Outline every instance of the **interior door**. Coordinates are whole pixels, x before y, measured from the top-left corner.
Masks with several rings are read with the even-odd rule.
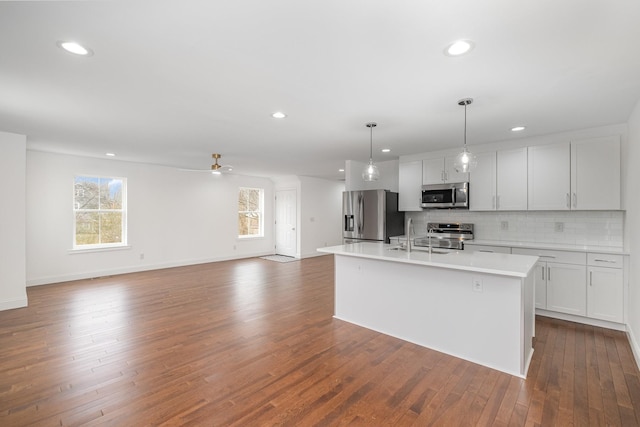
[[[297,250],[297,194],[296,190],[281,190],[276,192],[276,225],[275,229],[276,233],[276,254],[295,257]]]

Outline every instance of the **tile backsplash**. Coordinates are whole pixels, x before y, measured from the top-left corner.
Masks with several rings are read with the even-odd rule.
[[[474,223],[475,238],[481,240],[514,241],[536,243],[552,243],[576,245],[600,246],[623,249],[623,233],[624,211],[547,211],[479,212],[460,210],[427,210],[420,212],[408,212],[404,214],[413,218],[414,228],[417,235],[426,234],[426,222],[457,222]]]

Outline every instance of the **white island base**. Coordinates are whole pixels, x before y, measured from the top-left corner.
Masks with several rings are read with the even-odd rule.
[[[481,261],[488,259],[492,265],[507,265],[514,255],[475,253],[453,253],[445,255],[430,255],[423,253],[393,253],[390,259],[385,251],[379,256],[367,256],[367,250],[348,246],[321,249],[335,254],[335,317],[401,339],[520,377],[525,378],[533,352],[532,340],[534,333],[533,278],[526,266],[535,264],[536,257],[526,257],[525,268],[519,272],[507,271],[497,274],[484,272]],[[463,260],[473,254],[478,254],[476,259]]]

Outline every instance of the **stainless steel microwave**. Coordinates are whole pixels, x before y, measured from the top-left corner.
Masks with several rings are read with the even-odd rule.
[[[465,209],[469,208],[469,182],[461,182],[457,183],[435,184],[422,186],[422,199],[421,204],[422,208],[428,209],[432,208],[437,209],[444,209],[448,208]]]

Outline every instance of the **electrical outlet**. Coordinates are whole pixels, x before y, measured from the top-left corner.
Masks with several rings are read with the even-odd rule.
[[[554,228],[555,232],[563,232],[564,230],[564,223],[562,222],[555,222],[555,224]]]
[[[139,260],[144,260],[145,256],[144,253],[140,253],[139,258],[141,259]]]
[[[482,279],[478,279],[474,278],[473,280],[472,278],[473,291],[478,292],[483,292],[483,284]]]
[[[509,229],[509,225],[508,221],[501,221],[501,230],[503,231],[507,231]]]
[[[236,245],[233,245],[233,250],[236,250]]]

